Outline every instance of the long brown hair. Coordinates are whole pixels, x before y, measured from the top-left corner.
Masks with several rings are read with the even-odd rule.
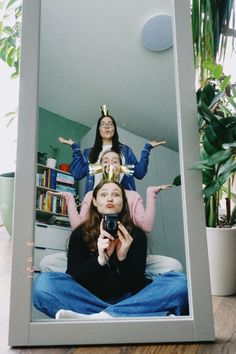
[[[89,162],[92,163],[96,163],[99,155],[102,150],[103,142],[99,129],[101,121],[104,117],[107,117],[111,119],[113,123],[114,127],[114,133],[112,139],[112,148],[114,152],[120,153],[120,148],[119,137],[117,129],[116,121],[115,120],[112,116],[108,115],[106,116],[101,116],[98,120],[96,130],[96,135],[94,144],[90,152],[89,157]]]
[[[85,240],[88,244],[91,251],[97,251],[97,240],[100,234],[100,225],[102,218],[102,216],[91,201],[89,212],[89,218],[82,226],[82,230]],[[127,199],[123,188],[118,182],[112,181],[108,181],[102,180],[95,188],[93,192],[93,198],[96,199],[98,191],[102,188],[105,184],[112,183],[116,184],[120,189],[122,193],[123,205],[120,215],[119,219],[121,223],[125,226],[129,233],[131,232],[133,227],[133,223],[130,214]]]

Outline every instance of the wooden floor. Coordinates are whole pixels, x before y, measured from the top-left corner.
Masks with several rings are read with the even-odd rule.
[[[43,353],[48,354],[152,354],[156,353],[167,354],[199,354],[203,353],[210,354],[236,354],[236,296],[222,297],[213,297],[213,307],[215,326],[216,339],[215,343],[208,343],[194,344],[190,343],[178,344],[123,345],[97,346],[60,347],[45,347],[41,348],[37,347],[29,348],[11,348],[7,346],[8,328],[8,321],[10,285],[11,241],[4,228],[0,225],[0,302],[1,306],[0,317],[0,354],[10,353],[29,354],[39,354]]]

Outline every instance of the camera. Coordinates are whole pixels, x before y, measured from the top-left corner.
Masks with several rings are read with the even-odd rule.
[[[103,217],[104,218],[103,225],[104,230],[108,232],[110,234],[115,238],[117,238],[118,223],[117,223],[119,219],[119,214],[104,214]]]

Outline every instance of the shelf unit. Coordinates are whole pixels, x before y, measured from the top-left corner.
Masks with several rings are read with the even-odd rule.
[[[76,197],[76,190],[73,176],[69,173],[58,169],[53,169],[41,164],[37,164],[36,187],[36,213],[35,236],[34,261],[34,272],[40,272],[40,262],[45,256],[59,252],[66,253],[67,243],[72,230],[70,226],[67,211],[65,198],[61,196],[51,194],[50,192],[66,191],[71,193]]]
[[[37,168],[36,185],[37,189],[36,196],[36,220],[40,222],[47,222],[52,216],[61,217],[65,217],[68,221],[66,203],[65,199],[61,196],[54,195],[53,192],[58,192],[62,191],[66,192],[70,192],[74,195],[76,195],[75,183],[73,177],[70,173],[56,169],[51,168],[41,164],[37,164]]]
[[[52,225],[48,225],[41,223],[36,222],[35,227],[35,237],[34,260],[34,269],[36,273],[41,271],[40,267],[40,263],[43,258],[48,255],[56,253],[61,252],[65,255],[69,238],[72,231],[71,227],[65,227]]]

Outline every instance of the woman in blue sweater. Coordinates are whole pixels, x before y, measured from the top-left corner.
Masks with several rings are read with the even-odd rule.
[[[33,284],[33,304],[40,311],[56,319],[68,318],[91,319],[98,318],[105,319],[119,317],[154,316],[183,315],[188,313],[188,297],[186,276],[182,273],[174,272],[163,273],[152,280],[145,278],[145,268],[147,244],[145,232],[133,225],[130,215],[125,194],[123,189],[118,182],[102,181],[94,188],[89,218],[86,222],[72,232],[69,243],[67,269],[66,273],[54,272],[42,273],[37,276]],[[105,214],[119,214],[118,226],[112,234],[106,231],[103,223]]]
[[[115,120],[110,114],[109,116],[107,108],[104,104],[101,108],[102,115],[99,119],[97,123],[95,142],[92,148],[87,148],[82,152],[78,143],[76,143],[70,139],[64,139],[63,137],[59,137],[59,142],[70,145],[73,151],[73,159],[71,165],[71,173],[76,180],[80,180],[84,177],[87,178],[86,182],[85,193],[92,190],[98,182],[93,175],[89,175],[89,164],[94,164],[99,163],[102,153],[106,150],[111,150],[121,155],[123,165],[133,165],[134,169],[133,175],[124,175],[121,181],[121,185],[128,190],[136,190],[134,178],[141,179],[146,175],[149,161],[149,155],[151,149],[160,145],[165,144],[165,141],[157,142],[159,141],[151,141],[145,144],[143,151],[142,149],[140,160],[138,161],[131,148],[119,142],[119,137]]]

